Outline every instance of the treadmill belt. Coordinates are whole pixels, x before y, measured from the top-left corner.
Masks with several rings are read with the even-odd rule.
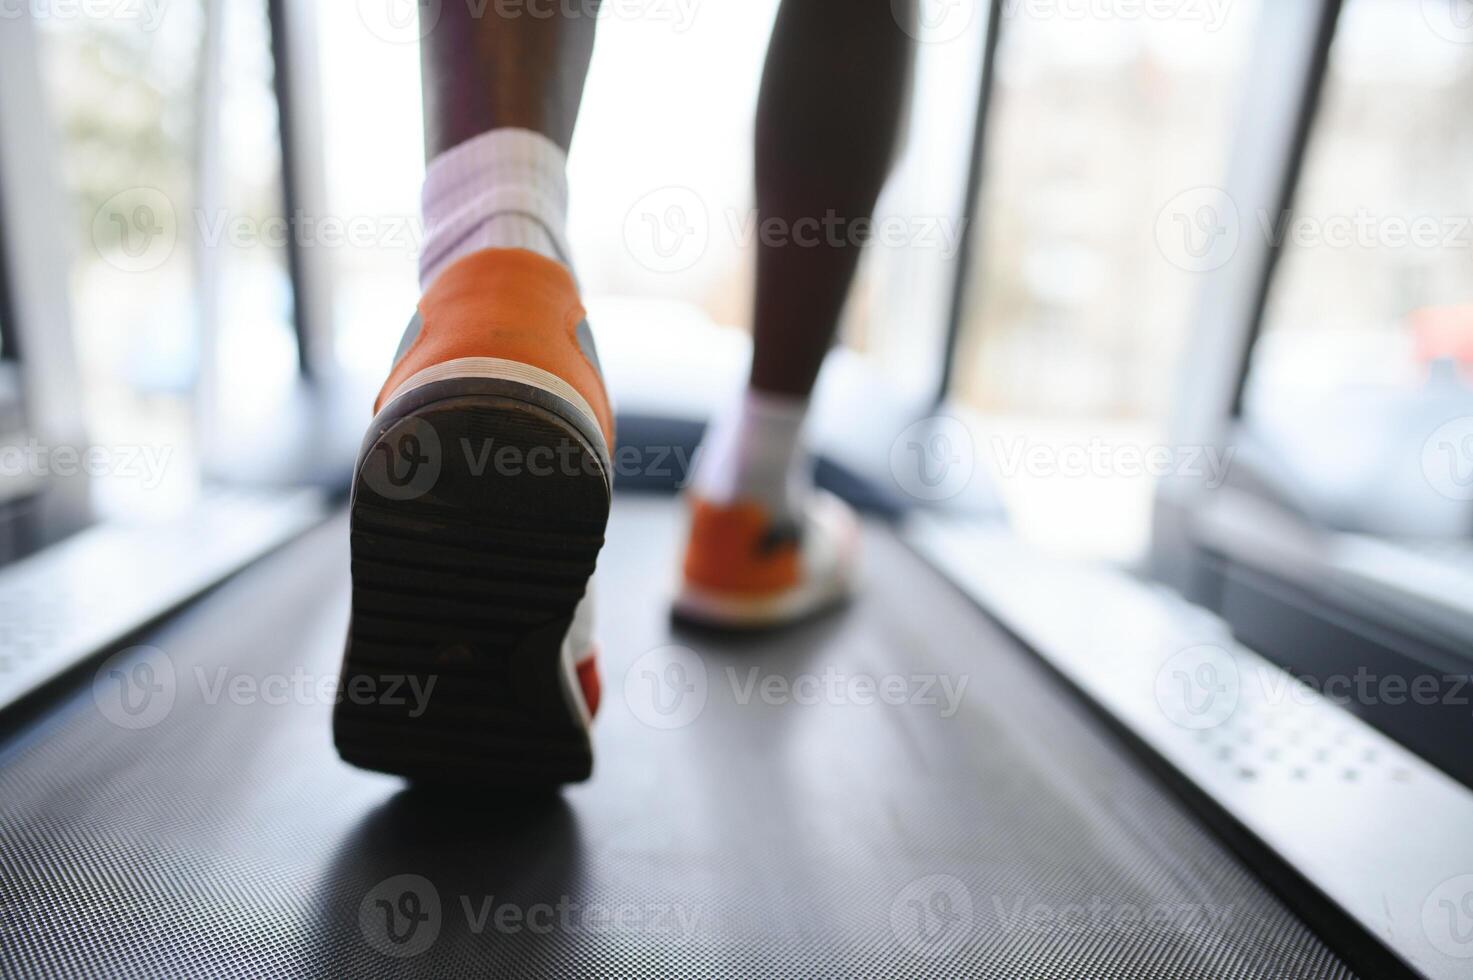
[[[664,977],[1169,978],[1349,978],[1345,965],[1038,664],[880,526],[867,531],[863,601],[792,633],[738,641],[673,630],[664,611],[680,533],[678,508],[667,498],[624,497],[616,507],[597,581],[605,701],[596,725],[596,773],[589,783],[544,796],[425,795],[339,762],[330,743],[329,714],[348,610],[346,519],[333,520],[239,576],[142,640],[157,651],[111,667],[151,685],[161,699],[120,713],[111,672],[90,673],[0,744],[0,976]]]

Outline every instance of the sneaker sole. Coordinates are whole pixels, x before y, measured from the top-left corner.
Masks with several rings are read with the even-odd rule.
[[[587,779],[593,768],[588,714],[566,636],[603,544],[610,505],[609,454],[593,417],[544,386],[487,373],[481,376],[435,377],[400,389],[374,420],[359,455],[350,502],[352,605],[340,700],[334,711],[334,739],[340,755],[353,765],[433,783],[496,785],[553,785]]]

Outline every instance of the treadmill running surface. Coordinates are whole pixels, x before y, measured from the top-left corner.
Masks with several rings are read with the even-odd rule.
[[[680,535],[680,511],[670,499],[627,496],[616,505],[597,579],[603,683],[593,780],[554,795],[480,801],[407,791],[400,780],[354,770],[335,757],[328,725],[348,609],[346,519],[335,519],[242,574],[141,640],[158,651],[141,659],[171,703],[122,718],[107,697],[108,676],[87,672],[49,708],[0,741],[0,976],[667,977],[1349,978],[1343,963],[1044,669],[881,526],[868,528],[863,596],[847,609],[790,633],[736,641],[672,629],[665,610]]]

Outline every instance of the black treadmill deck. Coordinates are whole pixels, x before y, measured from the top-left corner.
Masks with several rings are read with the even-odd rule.
[[[604,687],[594,780],[541,800],[428,797],[340,763],[329,744],[330,704],[314,686],[335,680],[347,615],[346,524],[336,520],[249,571],[151,635],[151,667],[173,674],[173,706],[128,729],[108,699],[108,678],[86,679],[52,711],[5,737],[0,759],[0,975],[623,977],[1335,978],[1351,976],[1340,960],[1043,670],[882,528],[868,534],[864,600],[791,634],[738,642],[670,631],[664,604],[680,529],[670,501],[633,497],[617,505],[598,579]],[[693,701],[655,700],[668,683]]]

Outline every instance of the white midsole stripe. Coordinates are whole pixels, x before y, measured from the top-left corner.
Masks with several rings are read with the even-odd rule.
[[[555,374],[525,363],[508,359],[489,357],[466,357],[445,361],[420,370],[401,383],[386,400],[385,405],[402,395],[431,383],[462,378],[504,380],[522,383],[548,392],[570,403],[586,421],[588,431],[596,434],[598,445],[605,456],[609,453],[598,419],[589,403],[573,386]]]
[[[563,639],[560,652],[565,696],[575,710],[576,714],[586,730],[591,725],[592,717],[577,674],[577,663],[591,654],[594,648],[594,625],[593,584],[590,580],[588,590],[578,603],[568,630]]]

